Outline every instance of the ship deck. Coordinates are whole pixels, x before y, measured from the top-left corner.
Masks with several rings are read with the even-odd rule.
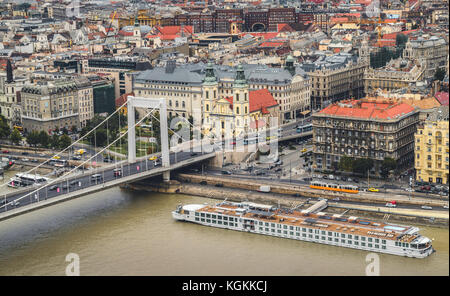
[[[409,243],[415,239],[417,235],[412,235],[407,233],[412,227],[384,223],[356,217],[345,217],[341,215],[332,215],[324,213],[314,213],[305,214],[298,211],[290,211],[278,209],[271,211],[252,210],[248,211],[243,211],[243,209],[233,204],[223,204],[219,206],[212,206],[208,205],[198,210],[200,212],[221,214],[244,218],[253,219],[264,222],[277,223],[301,227],[305,227],[327,231],[332,231],[354,235],[358,235],[389,240],[398,240]]]

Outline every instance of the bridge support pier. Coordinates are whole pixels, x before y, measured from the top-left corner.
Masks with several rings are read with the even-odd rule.
[[[164,172],[163,173],[163,181],[165,182],[169,182],[170,180],[170,171],[166,171]]]

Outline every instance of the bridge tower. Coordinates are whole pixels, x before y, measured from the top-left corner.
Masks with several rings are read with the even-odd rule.
[[[162,167],[166,168],[170,167],[168,127],[167,122],[167,111],[166,100],[163,98],[155,99],[157,98],[147,98],[128,96],[127,109],[127,120],[129,130],[128,133],[128,162],[132,163],[136,161],[136,142],[135,119],[135,108],[145,108],[158,109],[160,116],[159,120],[160,122],[160,132]],[[163,173],[163,181],[170,181],[170,171],[168,171]]]

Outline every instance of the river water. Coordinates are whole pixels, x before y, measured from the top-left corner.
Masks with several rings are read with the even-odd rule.
[[[365,275],[367,252],[331,246],[214,228],[172,220],[171,213],[178,203],[214,203],[218,200],[182,195],[130,191],[114,188],[0,222],[0,275],[64,275],[68,264],[65,260],[67,254],[76,253],[80,257],[80,275]],[[405,258],[391,255],[379,254],[381,275],[449,275],[449,229],[421,227],[421,233],[434,239],[433,245],[437,252],[424,259]]]

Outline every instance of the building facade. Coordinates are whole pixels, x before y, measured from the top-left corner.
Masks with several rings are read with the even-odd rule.
[[[74,126],[79,128],[78,89],[75,82],[68,80],[62,80],[60,81],[52,81],[40,82],[33,84],[27,84],[22,87],[21,94],[22,116],[23,127],[25,132],[36,131],[45,131],[50,133],[55,130],[65,128],[69,130]]]
[[[416,180],[421,181],[440,184],[448,184],[449,164],[449,106],[443,106],[434,111],[423,124],[419,125],[418,129],[415,135],[415,160]]]
[[[345,156],[355,158],[369,158],[374,160],[373,174],[379,173],[380,166],[385,157],[394,158],[397,162],[398,167],[405,167],[414,160],[414,135],[419,118],[419,111],[407,104],[385,100],[365,98],[366,99],[344,101],[333,104],[313,115],[313,169],[320,170],[336,170],[341,157]]]
[[[344,99],[353,98],[358,99],[364,97],[364,73],[368,66],[367,60],[363,59],[359,59],[355,56],[348,54],[339,54],[327,57],[321,56],[314,62],[306,62],[301,65],[302,69],[306,71],[311,80],[311,108],[314,110],[319,110],[334,102]]]

